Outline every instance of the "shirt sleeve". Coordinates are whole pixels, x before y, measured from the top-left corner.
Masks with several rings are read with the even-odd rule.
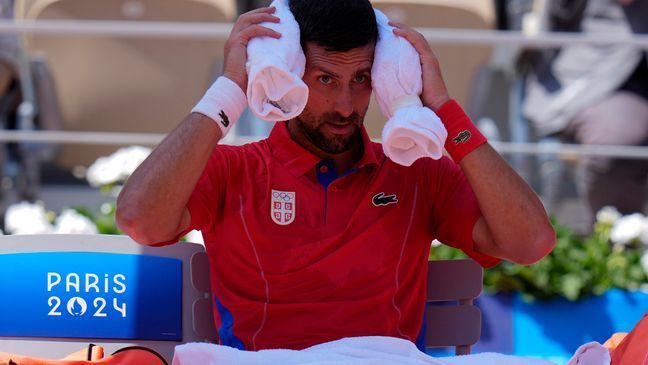
[[[475,195],[460,167],[446,156],[437,162],[436,174],[432,173],[431,179],[432,199],[432,217],[437,239],[442,243],[461,250],[484,267],[492,267],[499,263],[500,259],[481,253],[476,249],[472,234],[475,224],[482,215]]]
[[[222,212],[224,194],[226,190],[231,155],[229,146],[217,145],[214,149],[207,164],[192,193],[186,206],[191,216],[191,221],[190,225],[181,236],[194,229],[204,231],[210,229]]]

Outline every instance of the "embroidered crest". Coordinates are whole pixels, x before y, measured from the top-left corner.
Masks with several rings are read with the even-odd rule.
[[[295,209],[296,193],[294,192],[280,191],[272,189],[271,210],[271,216],[274,222],[280,225],[287,225],[293,222],[295,215]]]
[[[387,195],[386,196],[384,192],[381,192],[375,195],[374,195],[372,199],[372,203],[376,206],[387,205],[398,202],[397,196],[395,194]]]

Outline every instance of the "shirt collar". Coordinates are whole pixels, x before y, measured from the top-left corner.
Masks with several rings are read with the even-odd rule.
[[[268,138],[269,147],[274,157],[280,161],[293,175],[300,176],[305,174],[313,169],[321,159],[304,148],[292,139],[288,130],[287,122],[276,122]],[[361,168],[368,165],[377,165],[378,163],[374,149],[374,145],[370,140],[363,125],[361,131],[364,152],[361,158],[354,166]]]

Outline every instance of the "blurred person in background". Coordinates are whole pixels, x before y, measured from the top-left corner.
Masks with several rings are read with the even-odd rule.
[[[0,122],[3,128],[7,128],[8,120],[12,110],[15,110],[18,98],[18,80],[17,67],[19,55],[18,49],[18,39],[16,35],[5,33],[0,33]],[[0,0],[0,20],[11,20],[13,17],[13,0]]]
[[[623,44],[600,46],[583,44],[566,45],[560,49],[535,52],[523,107],[525,115],[532,123],[540,137],[557,136],[563,141],[591,145],[613,145],[648,146],[648,67],[645,50]],[[601,156],[584,156],[579,164],[577,182],[579,191],[588,204],[591,223],[597,211],[608,205],[614,206],[623,214],[641,212],[645,203],[648,178],[648,159],[624,159]],[[548,24],[549,30],[563,32],[582,32],[607,36],[613,34],[648,33],[648,0],[549,0]]]
[[[16,122],[16,112],[21,99],[18,72],[17,68],[19,57],[19,44],[17,35],[6,33],[0,33],[0,126],[3,130],[15,128]],[[13,0],[0,0],[0,20],[13,20]],[[8,154],[8,144],[3,142],[0,148],[0,169],[3,179],[6,175],[4,170],[9,159]],[[0,188],[0,197],[4,196],[4,188]]]
[[[45,58],[27,53],[23,48],[20,37],[16,34],[0,33],[0,128],[7,130],[14,130],[24,128],[30,128],[46,130],[60,130],[62,124],[59,104],[55,85]],[[40,167],[42,161],[51,159],[56,150],[56,146],[46,143],[25,141],[4,143],[0,149],[0,169],[3,173],[0,196],[8,189],[15,188],[18,198],[22,200],[34,201],[38,197],[40,182]],[[0,0],[0,20],[13,20],[15,0]]]
[[[15,64],[17,63],[18,53],[18,41],[16,35],[4,33],[6,34],[0,34],[0,96],[4,96],[10,88],[11,84],[15,79],[16,74],[15,69]],[[13,0],[0,0],[0,20],[11,20],[13,17]]]

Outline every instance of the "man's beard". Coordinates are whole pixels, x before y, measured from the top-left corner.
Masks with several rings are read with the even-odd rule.
[[[333,112],[324,114],[318,118],[314,117],[307,112],[296,118],[297,124],[306,135],[314,146],[327,153],[336,154],[348,151],[357,143],[362,140],[360,129],[361,121],[361,117],[358,112],[354,112],[348,117],[343,117],[337,113]],[[354,132],[348,135],[334,135],[327,137],[322,130],[327,122],[341,123],[348,122],[354,126]]]

